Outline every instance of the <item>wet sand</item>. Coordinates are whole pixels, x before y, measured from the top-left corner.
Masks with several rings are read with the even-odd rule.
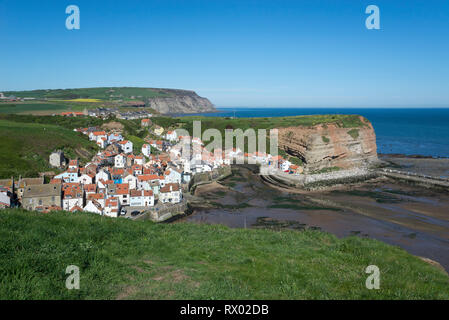
[[[379,159],[387,163],[389,168],[396,169],[437,177],[445,178],[449,178],[449,158],[421,158],[409,157],[401,155],[379,155]]]
[[[316,228],[343,237],[354,235],[373,238],[401,247],[413,254],[437,261],[449,272],[449,194],[396,183],[386,179],[380,179],[347,187],[343,190],[319,191],[310,192],[290,189],[287,191],[267,185],[261,180],[259,176],[244,168],[233,169],[234,175],[221,182],[198,187],[194,195],[200,196],[212,204],[210,208],[194,210],[193,214],[182,219],[181,221],[214,224],[222,224],[237,228],[271,227],[283,224],[282,228],[300,229],[307,228]]]

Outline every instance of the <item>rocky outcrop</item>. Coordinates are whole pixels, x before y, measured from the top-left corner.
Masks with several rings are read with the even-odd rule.
[[[294,127],[278,128],[279,132],[279,148],[284,150],[287,154],[297,157],[303,161],[305,170],[309,172],[331,167],[349,168],[365,166],[378,161],[376,139],[374,130],[371,123],[367,119],[360,117],[362,125],[355,128],[346,128],[336,123],[322,124],[308,127],[302,126]]]
[[[216,110],[213,104],[206,98],[198,96],[194,91],[182,90],[165,90],[168,94],[165,96],[161,96],[157,97],[149,98],[146,104],[149,107],[154,109],[162,114],[195,113],[211,112],[215,112]]]

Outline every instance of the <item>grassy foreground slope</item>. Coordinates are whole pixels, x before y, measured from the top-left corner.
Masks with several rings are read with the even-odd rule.
[[[84,213],[63,213],[43,214],[18,210],[2,210],[0,216],[0,299],[353,299],[449,299],[449,280],[445,273],[398,248],[373,240],[353,237],[341,239],[320,231],[279,231],[244,229],[231,229],[220,225],[170,224],[157,224],[147,221],[138,222],[122,219],[112,219]],[[365,286],[366,276],[365,267],[372,264],[378,265],[381,272],[380,290],[368,290]],[[65,270],[68,265],[77,265],[80,269],[80,290],[66,290],[65,285],[66,277]]]
[[[50,169],[48,161],[50,153],[55,150],[60,149],[64,151],[67,157],[78,158],[84,161],[89,161],[95,153],[97,149],[96,145],[80,134],[61,126],[46,124],[17,122],[0,119],[0,178],[8,178],[12,176],[18,177],[20,175],[26,177],[37,176],[38,173]]]

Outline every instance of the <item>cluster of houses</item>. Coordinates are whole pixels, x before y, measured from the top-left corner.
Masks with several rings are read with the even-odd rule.
[[[122,148],[125,153],[131,153],[133,149],[132,142],[124,139],[120,132],[114,130],[107,133],[107,132],[97,127],[91,127],[87,128],[82,128],[74,129],[74,131],[82,133],[88,136],[89,140],[95,142],[99,147],[103,149],[110,145],[115,145],[120,148]]]
[[[119,132],[107,132],[96,127],[74,129],[84,134],[103,149],[82,167],[77,159],[67,160],[61,150],[53,152],[50,156],[50,164],[55,167],[63,168],[64,171],[53,176],[50,182],[45,184],[43,178],[13,179],[0,180],[0,207],[20,206],[26,209],[46,212],[54,210],[85,211],[112,217],[117,217],[136,208],[148,210],[155,206],[165,206],[183,201],[183,193],[194,174],[210,172],[217,168],[230,165],[237,160],[268,165],[276,164],[278,169],[293,174],[302,174],[302,167],[296,166],[281,157],[259,152],[245,153],[237,148],[208,151],[201,139],[188,136],[178,136],[176,131],[167,131],[164,135],[164,128],[156,126],[153,132],[162,138],[158,140],[147,139],[140,150],[135,150],[132,142],[124,139]],[[145,126],[149,119],[142,119],[142,125]],[[153,148],[159,150],[157,155],[152,153]]]
[[[2,181],[0,201],[2,207],[10,207],[15,202],[25,209],[46,212],[54,210],[77,211],[86,211],[112,217],[118,217],[126,207],[138,209],[148,209],[158,202],[162,205],[169,203],[178,203],[182,201],[182,172],[178,169],[169,165],[169,158],[163,157],[151,156],[149,161],[145,162],[144,156],[131,153],[126,154],[122,152],[115,154],[109,151],[102,151],[83,167],[78,160],[70,160],[65,171],[54,176],[48,184],[44,184],[43,178],[21,179],[16,183],[13,178]]]
[[[142,109],[138,109],[129,111],[120,111],[119,109],[115,108],[99,107],[101,108],[91,109],[87,111],[87,115],[92,117],[96,117],[105,119],[111,116],[114,116],[119,119],[131,120],[136,119],[141,119],[153,117],[151,113],[147,111]],[[140,106],[142,105],[132,105],[135,107],[143,107],[146,105]]]

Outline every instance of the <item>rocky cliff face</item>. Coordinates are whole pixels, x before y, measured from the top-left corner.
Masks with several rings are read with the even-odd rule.
[[[298,127],[278,128],[279,132],[279,148],[283,150],[290,155],[295,156],[302,160],[306,171],[314,171],[329,167],[350,168],[363,166],[378,161],[376,139],[373,127],[367,119],[360,117],[363,125],[357,128],[345,128],[335,124],[322,124],[310,127]]]
[[[163,114],[190,113],[195,113],[212,112],[216,111],[216,110],[212,103],[206,98],[198,96],[195,92],[191,91],[183,90],[166,90],[168,94],[164,97],[159,97],[149,98],[146,104],[148,106]]]

